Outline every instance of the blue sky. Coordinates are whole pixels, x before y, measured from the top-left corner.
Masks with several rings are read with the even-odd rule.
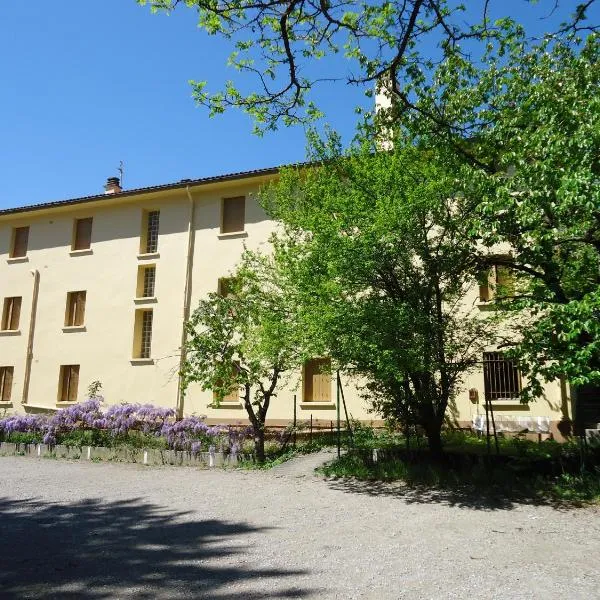
[[[52,3],[20,0],[2,3],[0,10],[0,179],[0,208],[100,193],[107,177],[116,175],[120,160],[125,162],[124,187],[131,188],[301,161],[305,154],[304,132],[301,128],[283,129],[260,138],[252,135],[249,117],[232,110],[211,120],[205,110],[194,105],[188,79],[218,82],[235,75],[224,70],[229,48],[216,38],[209,38],[197,28],[195,12],[181,9],[170,16],[151,14],[132,0],[103,0],[99,2],[68,0]],[[368,102],[359,90],[344,85],[322,97],[329,122],[348,137],[354,129],[354,105]],[[500,4],[509,12],[510,6],[523,8],[522,0],[507,0]],[[524,10],[520,19],[537,26],[528,9]]]

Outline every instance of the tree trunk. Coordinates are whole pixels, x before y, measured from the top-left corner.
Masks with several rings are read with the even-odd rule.
[[[441,437],[441,431],[442,423],[436,420],[428,423],[425,427],[426,432],[428,440],[428,444],[431,454],[435,457],[441,457],[443,454],[443,449]]]
[[[255,428],[254,433],[255,453],[256,459],[259,464],[263,464],[265,461],[265,435],[264,426],[259,428]]]

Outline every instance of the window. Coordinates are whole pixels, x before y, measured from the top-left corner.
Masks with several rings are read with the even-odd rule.
[[[78,389],[80,365],[62,365],[60,368],[58,402],[76,402]]]
[[[233,387],[229,393],[225,395],[221,401],[221,403],[239,403],[240,399],[239,394],[239,388],[236,382],[232,382]],[[217,397],[216,392],[213,392],[213,400],[215,403],[219,401]],[[238,371],[239,367],[237,363],[233,363],[233,367],[234,371]]]
[[[158,249],[159,222],[160,218],[160,211],[144,211],[142,222],[142,231],[140,249],[140,253],[145,254],[157,253]]]
[[[479,297],[481,302],[489,302],[496,298],[499,299],[505,298],[514,294],[514,275],[507,265],[494,265],[488,270],[482,272],[478,278],[479,288]]]
[[[223,278],[219,278],[218,283],[218,287],[217,292],[220,297],[226,298],[233,295],[233,288],[235,284],[235,278],[229,277],[225,277]]]
[[[329,358],[320,358],[310,360],[305,362],[303,370],[303,396],[304,402],[331,402],[331,362]]]
[[[76,219],[74,223],[74,233],[73,237],[72,250],[85,250],[91,248],[91,241],[93,218],[88,218]]]
[[[521,376],[517,367],[514,362],[505,358],[503,352],[484,352],[483,357],[484,387],[486,402],[499,401],[519,398],[521,390]]]
[[[7,331],[17,331],[19,327],[22,298],[20,297],[9,297],[4,299],[4,302],[2,318],[2,330]]]
[[[153,310],[140,309],[135,311],[134,338],[133,359],[150,359],[151,355],[152,330],[153,324]]]
[[[83,326],[84,324],[86,297],[86,291],[75,291],[67,293],[67,298],[65,318],[65,326],[68,327]]]
[[[156,265],[143,265],[138,267],[138,273],[136,293],[136,298],[153,298],[155,295]]]
[[[0,369],[0,402],[11,402],[11,397],[13,378],[14,368],[11,366],[2,366]]]
[[[29,227],[25,227],[21,227],[13,228],[12,242],[10,254],[10,258],[15,258],[26,257],[28,249]]]
[[[222,201],[221,233],[231,233],[244,231],[245,225],[245,196],[238,196],[240,197],[224,198]]]

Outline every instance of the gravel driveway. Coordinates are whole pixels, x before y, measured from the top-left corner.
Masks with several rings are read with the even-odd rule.
[[[414,494],[399,486],[380,486],[324,480],[311,474],[312,467],[322,458],[308,457],[268,472],[200,471],[190,468],[162,468],[125,464],[97,464],[14,457],[0,458],[0,474],[2,482],[0,528],[0,598],[110,599],[115,598],[203,598],[251,600],[261,598],[378,599],[417,598],[600,598],[600,512],[596,509],[561,511],[549,506],[518,505],[442,494]]]

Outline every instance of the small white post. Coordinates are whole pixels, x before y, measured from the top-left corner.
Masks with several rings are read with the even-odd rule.
[[[40,457],[41,455],[41,444],[38,444],[37,447],[37,456]]]
[[[215,466],[215,447],[216,446],[212,445],[209,448],[209,467],[211,467],[211,468]]]
[[[148,464],[148,454],[147,450],[144,450],[143,457],[143,464],[146,465]]]
[[[372,459],[374,463],[377,463],[378,459],[378,453],[377,449],[373,449],[372,455]]]
[[[91,448],[89,445],[87,448],[87,460],[90,460],[91,458]]]

